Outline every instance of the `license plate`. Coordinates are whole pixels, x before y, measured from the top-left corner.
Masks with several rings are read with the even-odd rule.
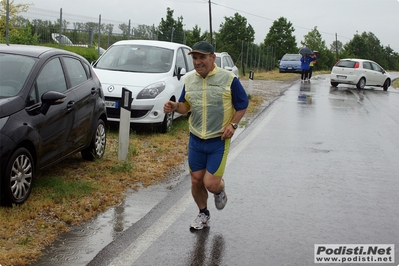
[[[112,101],[105,101],[105,106],[108,108],[118,108],[118,102]]]
[[[292,69],[292,67],[287,67],[287,69]]]
[[[346,79],[347,77],[348,76],[338,75],[337,74],[337,78],[342,79]]]

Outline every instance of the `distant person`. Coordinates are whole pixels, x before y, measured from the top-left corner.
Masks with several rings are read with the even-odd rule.
[[[301,57],[300,62],[301,60],[301,70],[302,68],[301,75],[301,82],[309,82],[309,75],[310,63],[315,60],[317,60],[317,56],[315,54],[314,57],[311,57],[310,54],[305,54],[305,55]]]
[[[316,64],[316,60],[314,60],[310,62],[309,67],[310,65],[309,72],[309,80],[310,80],[312,76],[313,68],[314,64]],[[315,55],[316,56],[315,54],[311,54],[311,55],[310,57],[314,59]]]
[[[198,215],[190,225],[190,229],[199,230],[209,226],[210,213],[207,207],[208,191],[214,194],[216,208],[220,210],[224,208],[227,202],[227,196],[225,190],[225,183],[222,178],[225,170],[230,143],[239,122],[244,115],[249,102],[246,92],[238,79],[232,72],[219,68],[215,63],[216,56],[212,45],[202,41],[195,44],[190,52],[196,72],[185,75],[185,84],[179,102],[169,101],[164,104],[164,113],[176,112],[186,114],[191,111],[189,119],[189,129],[188,162],[192,184],[191,189],[192,195],[199,209]]]

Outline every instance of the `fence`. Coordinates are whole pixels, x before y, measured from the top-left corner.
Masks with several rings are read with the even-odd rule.
[[[95,45],[106,49],[116,41],[130,39],[147,39],[158,40],[158,28],[153,25],[149,26],[135,23],[131,23],[131,21],[120,21],[105,19],[100,16],[98,18],[75,15],[65,12],[61,9],[57,12],[34,7],[30,7],[27,12],[22,13],[17,18],[12,20],[12,26],[18,28],[30,26],[37,35],[39,44],[48,43],[54,43],[56,38],[60,38],[58,43],[80,45],[86,45],[90,46]],[[242,47],[238,48],[242,51],[236,54],[235,62],[245,73],[245,69],[250,70],[271,70],[275,68],[276,64],[275,51],[274,47],[264,47],[251,43],[242,43]],[[164,33],[163,40],[186,43],[186,32],[175,32],[173,28],[168,32]]]

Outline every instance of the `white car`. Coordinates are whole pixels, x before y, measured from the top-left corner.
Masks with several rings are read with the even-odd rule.
[[[231,71],[235,74],[238,79],[239,76],[238,69],[234,63],[230,55],[226,52],[221,52],[223,53],[215,53],[216,57],[215,62],[218,67]]]
[[[391,78],[389,74],[379,65],[375,62],[370,60],[358,59],[340,59],[334,66],[330,75],[330,81],[332,86],[336,87],[340,84],[348,84],[355,85],[359,89],[364,89],[365,86],[376,86],[383,87],[384,92],[385,90],[386,92],[391,84]]]
[[[132,92],[130,122],[134,124],[149,124],[156,125],[159,131],[163,133],[170,131],[174,117],[174,113],[164,114],[163,109],[164,103],[169,100],[174,101],[178,101],[184,85],[184,75],[190,71],[194,71],[194,67],[191,58],[188,54],[192,49],[185,45],[176,43],[150,40],[126,40],[117,42],[107,49],[107,51],[93,64],[94,70],[102,84],[106,101],[108,120],[111,121],[119,122],[120,118],[120,103],[122,95],[122,87]]]

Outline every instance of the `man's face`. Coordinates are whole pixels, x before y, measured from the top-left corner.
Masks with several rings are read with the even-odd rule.
[[[215,54],[206,54],[196,53],[192,53],[192,56],[194,67],[198,74],[205,78],[209,72],[213,70],[214,66],[214,63],[216,56]]]

